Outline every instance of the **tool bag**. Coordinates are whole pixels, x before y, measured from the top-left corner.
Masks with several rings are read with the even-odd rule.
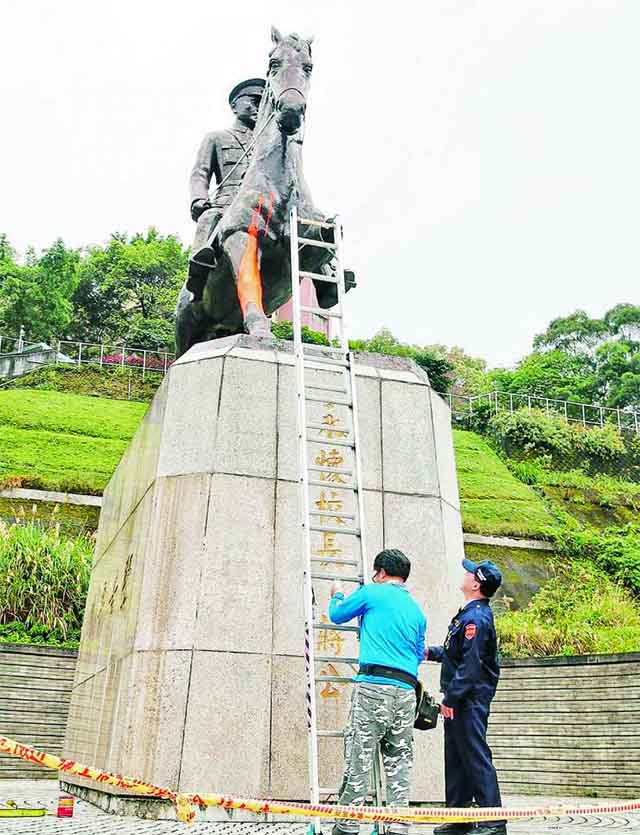
[[[418,679],[416,687],[416,696],[417,700],[416,709],[416,714],[414,724],[414,728],[420,730],[430,730],[436,728],[440,711],[440,706],[435,700],[424,688],[421,682]]]

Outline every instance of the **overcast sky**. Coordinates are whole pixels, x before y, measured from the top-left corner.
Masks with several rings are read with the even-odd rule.
[[[350,337],[366,337],[385,325],[404,341],[458,345],[496,365],[511,364],[531,349],[531,339],[555,317],[582,307],[596,317],[618,302],[639,302],[640,108],[640,2],[633,0],[428,0],[411,2],[203,0],[54,0],[0,0],[0,87],[2,111],[0,174],[0,227],[18,249],[47,246],[60,235],[72,247],[104,242],[114,230],[137,232],[153,225],[190,243],[194,228],[189,216],[188,174],[203,133],[230,125],[227,92],[240,79],[265,73],[272,23],[283,31],[314,36],[314,69],[304,150],[305,173],[319,209],[343,215],[347,261],[356,270],[359,284],[348,304]]]

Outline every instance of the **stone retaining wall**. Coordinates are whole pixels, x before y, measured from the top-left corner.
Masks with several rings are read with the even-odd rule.
[[[504,794],[523,794],[640,797],[640,653],[621,655],[539,659],[505,660],[498,694],[493,704],[490,725],[490,739]],[[76,659],[76,651],[27,646],[0,645],[0,733],[55,754],[61,753]],[[0,756],[0,778],[53,778],[55,773],[15,759]]]
[[[77,658],[77,651],[26,645],[0,644],[0,734],[28,744],[52,754],[61,755]],[[33,779],[57,777],[57,773],[13,757],[0,755],[0,779]]]
[[[493,703],[490,724],[490,741],[504,794],[550,794],[595,797],[640,797],[640,653],[629,654],[504,661],[499,690]]]

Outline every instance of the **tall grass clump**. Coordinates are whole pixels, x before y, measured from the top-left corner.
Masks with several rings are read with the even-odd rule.
[[[502,654],[515,657],[566,655],[604,654],[640,651],[640,607],[630,592],[620,584],[612,581],[606,573],[587,561],[576,560],[559,568],[556,576],[543,586],[526,608],[497,617],[497,626]]]
[[[33,523],[8,525],[0,521],[0,641],[42,643],[73,645],[78,642],[89,583],[93,547],[92,540],[83,536],[71,538],[61,534],[58,526],[46,530]]]

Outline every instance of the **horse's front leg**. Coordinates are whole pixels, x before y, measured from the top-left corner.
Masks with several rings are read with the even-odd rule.
[[[250,335],[260,337],[271,337],[271,332],[269,320],[264,311],[262,297],[263,293],[260,267],[261,257],[257,231],[250,227],[249,232],[239,231],[232,234],[225,240],[223,247],[232,268],[236,284],[237,294],[243,317],[245,328]]]

